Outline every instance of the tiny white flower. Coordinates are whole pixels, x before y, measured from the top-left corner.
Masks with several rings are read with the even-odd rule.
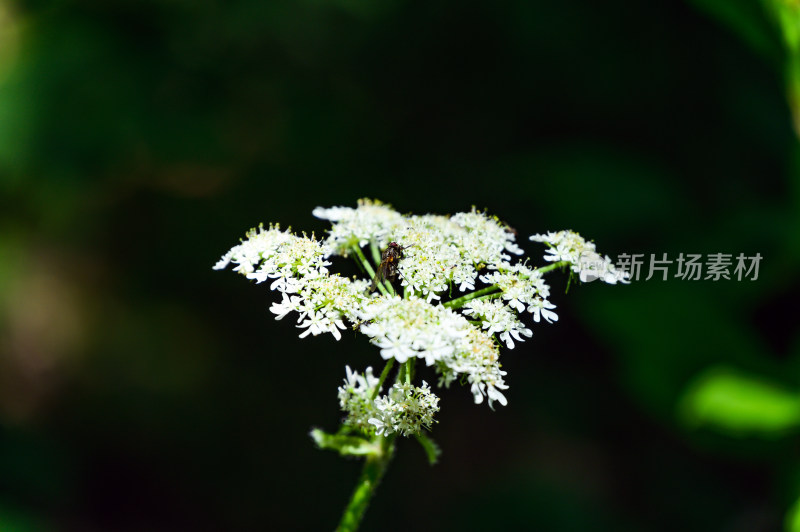
[[[545,299],[537,299],[528,307],[528,311],[532,313],[535,322],[539,322],[542,317],[549,323],[551,323],[558,320],[558,315],[550,309],[556,308],[557,307]]]
[[[380,354],[386,360],[393,358],[400,363],[406,362],[410,358],[416,356],[416,352],[410,348],[407,342],[400,338],[394,338],[389,335],[384,335],[386,336],[377,337],[373,343],[381,349]]]
[[[386,426],[383,421],[377,418],[369,418],[368,423],[374,426],[376,430],[376,435],[381,436],[386,430]]]
[[[499,402],[501,405],[506,406],[507,404],[507,399],[497,388],[493,386],[488,386],[487,392],[489,399],[490,403],[495,400]]]
[[[275,319],[280,320],[292,311],[298,311],[302,302],[301,298],[295,295],[289,296],[285,293],[283,293],[281,303],[274,302],[269,310],[276,315]]]
[[[513,339],[519,342],[523,342],[521,335],[531,338],[533,334],[531,330],[523,327],[519,329],[513,329],[503,332],[499,336],[500,340],[506,343],[507,348],[513,349],[515,345]]]

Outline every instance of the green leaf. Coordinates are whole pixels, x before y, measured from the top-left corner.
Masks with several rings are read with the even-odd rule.
[[[793,0],[763,0],[767,10],[771,13],[782,36],[786,54],[785,76],[787,85],[789,103],[792,112],[796,133],[800,136],[800,6]]]
[[[791,0],[764,0],[767,9],[772,12],[780,28],[786,48],[790,51],[797,51],[800,40],[800,6],[795,2]]]
[[[8,504],[4,501],[0,501],[0,523],[2,523],[2,530],[5,532],[40,532],[54,530],[56,529],[49,525],[38,517],[34,516],[33,512],[24,510]]]
[[[416,434],[416,438],[425,451],[431,466],[436,464],[441,453],[441,449],[435,441],[430,438],[426,435],[421,433]]]
[[[351,455],[362,456],[379,454],[380,450],[379,445],[372,442],[361,437],[356,436],[334,435],[326,433],[319,429],[313,429],[310,434],[319,448],[324,449],[334,450],[338,452],[342,455]]]
[[[704,12],[735,33],[754,50],[768,58],[774,59],[780,56],[780,44],[775,31],[759,3],[748,0],[689,0],[690,4],[700,11]],[[764,0],[768,3],[772,0]]]
[[[706,373],[689,386],[682,400],[682,412],[686,421],[693,425],[708,425],[736,435],[750,434],[775,435],[800,425],[800,398],[795,392],[786,390],[774,384],[750,375],[723,368],[716,368]]]
[[[788,532],[800,532],[800,496],[788,511],[785,520],[785,530]]]

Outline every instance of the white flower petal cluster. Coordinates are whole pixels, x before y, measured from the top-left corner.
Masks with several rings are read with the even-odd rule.
[[[508,389],[503,377],[508,373],[500,369],[499,354],[496,342],[488,335],[471,326],[462,342],[462,349],[456,351],[449,357],[437,363],[437,369],[441,374],[439,385],[447,387],[460,375],[466,375],[466,381],[470,384],[475,403],[479,404],[483,402],[484,396],[488,397],[488,403],[491,409],[494,401],[498,401],[503,406],[507,406],[507,399],[500,390]]]
[[[517,318],[517,314],[499,300],[474,300],[467,303],[461,312],[480,320],[482,329],[489,335],[498,334],[500,340],[504,342],[509,349],[513,349],[515,340],[519,342],[524,341],[522,336],[530,338],[533,333]]]
[[[479,269],[488,266],[492,266],[512,259],[508,252],[519,254],[523,252],[515,242],[515,236],[495,219],[474,210],[466,213],[459,213],[450,217],[430,215],[408,217],[405,227],[396,234],[397,241],[408,248],[406,254],[409,259],[400,263],[399,268],[403,285],[423,296],[429,301],[440,298],[439,294],[447,290],[451,282],[462,292],[475,289]]]
[[[428,301],[439,300],[440,294],[447,291],[450,283],[455,283],[461,291],[474,289],[477,274],[474,264],[464,256],[462,247],[457,244],[456,235],[464,230],[445,216],[426,215],[410,217],[403,228],[396,235],[397,241],[407,248],[404,252],[407,260],[401,261],[398,267],[403,288],[424,298]]]
[[[393,358],[401,363],[413,357],[423,359],[429,367],[433,365],[442,375],[441,383],[448,386],[458,375],[463,375],[471,385],[475,403],[481,403],[486,395],[491,403],[496,400],[505,405],[507,400],[499,390],[508,389],[503,377],[506,373],[500,369],[498,348],[490,335],[474,327],[464,316],[441,305],[433,305],[420,298],[379,297],[370,301],[362,318],[365,324],[360,327],[361,332],[369,337],[372,343],[381,349],[381,356],[385,359]]]
[[[324,241],[279,230],[278,225],[253,229],[213,267],[218,270],[233,264],[234,270],[259,283],[270,280],[270,288],[282,296],[270,309],[278,321],[295,312],[301,337],[329,333],[338,340],[349,323],[380,349],[381,358],[402,363],[419,357],[440,374],[439,386],[448,386],[456,380],[470,384],[475,402],[508,404],[503,392],[507,387],[498,357],[500,343],[511,349],[534,333],[518,317],[527,310],[535,323],[559,320],[541,271],[513,258],[522,252],[515,240],[515,232],[498,220],[474,209],[450,216],[426,215],[402,215],[379,201],[360,200],[357,207],[315,208],[314,215],[333,223]],[[428,426],[439,399],[431,394],[426,383],[422,388],[394,387],[387,396],[371,400],[377,381],[369,369],[362,375],[348,369],[345,386],[338,388],[341,407],[349,413],[347,423],[364,431],[411,433],[414,426]],[[599,256],[593,244],[570,230],[530,237],[549,245],[545,258],[549,262],[567,261],[584,282],[598,278],[608,283],[628,282],[627,273],[616,270],[608,257]],[[382,296],[371,292],[372,279],[348,279],[329,272],[328,256],[353,254],[363,263],[362,247],[369,246],[376,262],[390,242],[397,242],[401,251],[393,263],[404,297],[395,296],[388,281]],[[452,293],[471,292],[460,298]]]
[[[368,367],[363,375],[352,371],[350,367],[346,365],[346,376],[343,386],[338,387],[338,397],[341,409],[348,413],[344,424],[365,432],[370,432],[374,429],[368,420],[374,416],[376,408],[374,402],[371,398],[380,380],[373,376],[372,368]]]
[[[523,250],[515,243],[515,234],[495,218],[474,210],[447,217],[435,215],[403,216],[385,205],[375,201],[360,200],[357,208],[338,207],[328,208],[317,207],[312,213],[318,218],[330,220],[333,224],[323,245],[327,256],[336,254],[348,256],[354,245],[360,247],[371,244],[383,249],[390,241],[395,241],[404,247],[404,253],[408,260],[401,261],[399,268],[403,286],[430,301],[439,299],[452,283],[461,291],[474,290],[479,268],[511,260],[509,253],[519,255]]]
[[[374,426],[377,435],[397,433],[407,436],[419,433],[423,429],[430,430],[434,420],[434,416],[439,410],[439,397],[434,394],[426,382],[422,381],[422,387],[416,387],[408,383],[395,383],[387,395],[377,398],[374,403],[376,411],[374,417],[369,418],[369,423]]]
[[[477,211],[473,208],[471,212],[458,213],[450,217],[452,221],[463,228],[469,237],[462,243],[473,262],[496,263],[499,259],[510,260],[511,256],[505,255],[505,251],[518,255],[523,254],[523,250],[516,244],[514,232],[497,218]]]
[[[558,315],[551,310],[556,306],[546,300],[538,299],[529,307],[529,311],[533,314],[534,321],[538,323],[542,318],[549,323],[551,323],[558,320]]]
[[[317,207],[311,212],[315,217],[331,221],[333,226],[323,244],[326,256],[337,255],[348,256],[353,246],[364,247],[372,242],[379,247],[385,247],[389,242],[391,238],[405,223],[405,218],[389,206],[373,200],[361,199],[358,203],[358,208],[340,207],[333,207],[329,208]]]
[[[345,329],[344,319],[354,321],[363,300],[367,299],[366,290],[369,280],[351,280],[329,273],[320,241],[305,236],[300,237],[281,230],[275,225],[266,230],[262,226],[247,232],[246,239],[226,253],[214,268],[221,269],[232,263],[236,265],[235,269],[258,283],[273,279],[270,288],[283,293],[281,302],[273,304],[270,309],[280,320],[291,312],[298,312],[298,328],[304,329],[300,337],[330,333],[338,340],[342,337],[340,331]]]
[[[416,387],[408,383],[396,383],[385,396],[377,396],[379,379],[373,376],[372,368],[368,367],[364,374],[354,372],[346,365],[346,376],[343,386],[338,387],[338,397],[341,409],[347,413],[344,424],[368,434],[388,435],[396,432],[408,436],[419,433],[423,428],[429,430],[434,422],[434,416],[439,410],[439,399],[424,380],[421,387]]]
[[[275,279],[272,288],[284,287],[298,277],[327,275],[329,264],[325,259],[319,242],[312,238],[298,236],[286,231],[281,231],[278,225],[271,225],[265,230],[263,225],[246,233],[246,239],[226,253],[213,268],[217,270],[223,269],[231,263],[236,265],[233,269],[260,283],[268,278]]]
[[[479,268],[500,263],[512,259],[506,252],[518,254],[523,252],[515,243],[515,236],[494,219],[474,210],[468,213],[459,213],[450,217],[431,215],[407,217],[406,224],[395,235],[395,239],[408,249],[404,252],[408,259],[401,262],[399,268],[403,286],[430,301],[440,298],[440,294],[446,291],[452,282],[460,291],[474,290]]]
[[[502,299],[507,302],[508,306],[521,313],[526,309],[532,313],[541,300],[549,297],[550,291],[540,272],[532,269],[523,263],[510,264],[504,263],[496,267],[496,271],[491,271],[481,276],[480,280],[486,284],[498,286],[502,291]]]
[[[549,245],[544,258],[550,262],[565,261],[570,262],[572,271],[579,274],[581,282],[590,282],[598,279],[608,284],[629,283],[629,273],[617,270],[609,257],[604,257],[597,253],[594,242],[588,242],[576,232],[567,230],[534,235],[529,238],[533,241],[543,242]]]
[[[413,357],[424,359],[428,367],[450,355],[456,348],[459,341],[464,337],[471,326],[463,316],[440,305],[432,305],[419,298],[403,299],[399,297],[388,297],[382,296],[373,299],[365,309],[362,319],[366,323],[360,327],[360,331],[371,339],[372,343],[381,349],[381,356],[386,360],[393,358],[398,362],[402,363]]]
[[[290,291],[283,291],[282,301],[271,306],[270,311],[276,315],[276,319],[281,319],[291,312],[298,312],[298,328],[307,329],[299,335],[302,338],[310,334],[315,336],[329,331],[338,341],[341,337],[339,330],[345,330],[344,320],[355,322],[363,301],[367,300],[366,292],[369,282],[365,280],[352,280],[335,275],[322,277],[305,278],[291,287],[298,295],[291,295]]]

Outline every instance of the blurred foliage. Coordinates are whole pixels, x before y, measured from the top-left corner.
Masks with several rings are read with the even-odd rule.
[[[786,529],[790,532],[795,532],[800,531],[800,500],[797,500],[790,510],[787,516],[786,523]]]
[[[778,0],[709,0],[605,3],[393,1],[122,0],[21,0],[0,2],[0,528],[14,530],[319,530],[335,523],[358,475],[358,464],[317,450],[308,434],[314,424],[328,431],[340,419],[334,394],[346,363],[361,368],[379,363],[374,351],[348,334],[337,344],[322,338],[299,340],[290,324],[270,319],[267,289],[209,268],[247,229],[263,221],[320,233],[325,226],[309,214],[316,205],[354,204],[357,197],[378,197],[404,211],[443,213],[484,206],[514,227],[532,258],[542,253],[525,235],[569,227],[593,239],[604,253],[760,253],[764,257],[758,281],[643,281],[611,290],[593,283],[552,298],[562,316],[556,327],[537,327],[531,342],[502,356],[509,375],[509,406],[496,412],[476,407],[462,388],[445,392],[434,438],[444,451],[433,469],[417,442],[404,442],[366,518],[364,529],[688,530],[771,531],[794,526],[800,480],[796,430],[764,431],[795,419],[800,359],[800,281],[800,153],[792,119],[798,84],[796,3]]]
[[[761,434],[774,437],[796,427],[800,422],[800,398],[797,394],[777,387],[770,383],[757,380],[747,375],[740,375],[724,368],[717,368],[702,376],[687,392],[684,402],[684,413],[688,422],[697,425],[706,424],[713,425],[722,430],[730,431],[734,435]]]

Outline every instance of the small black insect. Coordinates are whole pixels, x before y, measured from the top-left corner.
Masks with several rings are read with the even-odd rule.
[[[378,283],[385,281],[394,282],[397,276],[399,261],[405,257],[403,251],[412,246],[402,246],[396,242],[392,241],[385,250],[381,253],[381,260],[371,286],[370,292],[374,291]]]

